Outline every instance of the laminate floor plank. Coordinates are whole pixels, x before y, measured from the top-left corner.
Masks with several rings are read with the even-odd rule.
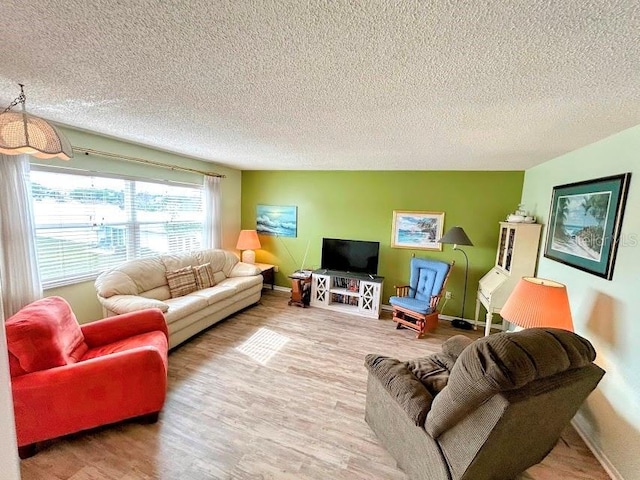
[[[190,340],[170,353],[167,402],[157,424],[145,425],[130,421],[44,442],[36,455],[21,462],[22,480],[136,480],[243,479],[310,480],[314,479],[359,480],[405,480],[405,476],[379,442],[364,420],[366,372],[363,362],[367,353],[378,353],[405,360],[439,351],[443,341],[457,333],[479,338],[482,333],[456,330],[443,320],[436,332],[418,341],[409,330],[397,330],[387,313],[380,321],[318,309],[287,306],[288,294],[266,290],[259,304],[235,315]],[[574,430],[569,426],[554,451],[542,462],[521,475],[522,480],[568,479],[601,480],[609,478]]]

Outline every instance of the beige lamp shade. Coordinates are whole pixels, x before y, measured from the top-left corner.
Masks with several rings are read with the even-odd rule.
[[[500,312],[501,316],[508,321],[524,328],[545,327],[550,327],[573,331],[573,324],[566,286],[560,283],[546,279],[530,277],[523,277],[518,283]]]
[[[57,157],[68,161],[73,155],[72,148],[66,137],[54,126],[45,120],[29,114],[25,110],[26,97],[23,90],[23,85],[21,85],[21,94],[4,112],[0,113],[0,153],[10,155],[28,154],[37,158],[47,159]],[[21,105],[23,111],[11,111],[12,106]]]
[[[242,256],[241,258],[243,262],[252,264],[255,263],[255,249],[260,249],[261,245],[256,230],[241,230],[237,243],[236,248],[242,251]]]

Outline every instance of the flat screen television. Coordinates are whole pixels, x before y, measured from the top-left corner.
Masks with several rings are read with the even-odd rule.
[[[328,238],[323,238],[321,265],[321,269],[343,271],[353,273],[362,273],[366,274],[377,275],[379,255],[379,242],[354,240],[348,240]]]

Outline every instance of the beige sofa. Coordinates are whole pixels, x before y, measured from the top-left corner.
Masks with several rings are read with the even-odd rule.
[[[164,314],[169,333],[169,348],[175,347],[197,333],[245,307],[256,303],[260,300],[263,281],[260,269],[253,265],[240,262],[234,253],[222,250],[211,249],[179,255],[166,255],[129,261],[117,267],[102,273],[94,282],[99,300],[102,305],[105,316],[120,314],[147,308],[159,308]],[[211,263],[215,285],[211,287],[173,298],[167,280],[167,272],[172,272],[189,266],[193,267]]]

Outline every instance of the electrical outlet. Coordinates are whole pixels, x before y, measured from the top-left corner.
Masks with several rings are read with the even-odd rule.
[[[452,298],[452,292],[450,291],[446,291],[445,294],[445,299],[449,300],[450,299]]]
[[[279,272],[279,266],[275,265],[274,268],[274,272],[277,273]]]

